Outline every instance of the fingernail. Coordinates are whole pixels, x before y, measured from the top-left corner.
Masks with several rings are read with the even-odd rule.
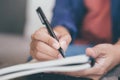
[[[62,45],[66,45],[66,41],[62,41],[61,44]]]
[[[55,41],[52,46],[56,49],[60,49],[58,48],[60,47],[58,42]]]
[[[91,48],[87,48],[86,52],[88,56],[95,57],[95,53],[93,49]]]
[[[59,53],[58,58],[63,58],[61,54],[60,55]]]
[[[64,49],[66,49],[66,41],[61,41],[60,46]]]

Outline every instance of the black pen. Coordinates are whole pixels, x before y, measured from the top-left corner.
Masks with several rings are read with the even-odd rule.
[[[53,31],[53,29],[52,29],[50,24],[47,19],[42,10],[39,6],[37,10],[36,10],[40,19],[42,23],[42,24],[46,25],[46,27],[50,35],[58,41],[59,41],[57,37]],[[64,55],[64,51],[61,47],[58,49],[60,53],[64,58],[65,56]]]

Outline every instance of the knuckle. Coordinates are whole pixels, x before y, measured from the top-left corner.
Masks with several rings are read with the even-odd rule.
[[[35,35],[40,35],[41,30],[37,30],[35,33]]]
[[[49,37],[47,41],[49,45],[52,45],[53,39]]]
[[[36,30],[34,34],[36,35],[40,35],[43,31],[44,33],[44,29],[42,28],[41,28],[37,30]]]
[[[36,45],[36,49],[39,50],[42,48],[43,48],[43,43],[41,42],[37,42]]]
[[[44,32],[45,34],[46,30],[44,27],[41,27],[41,28],[37,30],[31,35],[31,39],[35,39],[39,36],[42,36]]]
[[[39,31],[35,31],[32,35],[31,38],[32,40],[37,39],[37,37],[39,34],[40,36]]]

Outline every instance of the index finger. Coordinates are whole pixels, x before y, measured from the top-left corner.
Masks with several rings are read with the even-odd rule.
[[[46,28],[40,28],[39,30],[35,32],[32,36],[32,39],[35,39],[45,43],[56,49],[58,49],[60,47],[58,41],[49,35]]]

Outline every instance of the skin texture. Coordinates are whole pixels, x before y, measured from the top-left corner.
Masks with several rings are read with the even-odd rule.
[[[38,30],[32,35],[32,39],[30,52],[33,58],[35,58],[40,61],[50,60],[55,59],[61,58],[62,57],[59,53],[57,49],[59,49],[60,45],[63,49],[64,50],[66,50],[67,47],[71,41],[71,35],[70,37],[68,30],[61,26],[59,26],[55,28],[54,31],[59,40],[59,44],[58,41],[51,37],[48,33],[46,28],[44,27],[43,27]]]
[[[120,57],[119,59],[120,53],[120,40],[117,40],[119,41],[115,44],[99,44],[91,48],[87,48],[86,51],[86,55],[93,57],[95,60],[95,64],[92,68],[80,71],[75,72],[71,72],[67,73],[68,72],[60,73],[58,74],[62,74],[78,77],[86,77],[96,80],[98,80],[105,74],[110,70],[116,66],[116,65],[120,64]],[[35,58],[40,61],[52,60],[55,59],[62,58],[62,57],[59,53],[57,49],[59,49],[60,45],[64,50],[66,50],[68,46],[71,41],[71,37],[69,33],[65,28],[61,26],[58,26],[54,28],[54,31],[57,36],[59,40],[59,43],[53,38],[49,35],[46,29],[47,28],[41,28],[35,32],[32,36],[32,41],[30,46],[31,48],[30,47],[30,52],[33,58]]]
[[[120,64],[120,57],[119,59],[120,53],[120,49],[119,51],[120,46],[119,45],[105,44],[99,44],[92,48],[87,48],[86,50],[86,54],[89,56],[93,57],[95,60],[95,64],[92,68],[80,71],[67,73],[68,72],[62,73],[59,74],[71,75],[70,76],[82,77],[86,77],[90,78],[94,80],[98,80],[105,74],[110,70],[116,66],[116,65]]]

